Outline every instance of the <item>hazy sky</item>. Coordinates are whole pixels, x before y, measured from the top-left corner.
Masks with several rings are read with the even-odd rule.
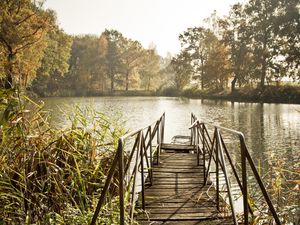
[[[45,7],[53,9],[57,12],[58,20],[61,27],[69,34],[94,34],[99,35],[106,29],[115,29],[121,32],[125,36],[140,41],[146,49],[152,43],[156,44],[158,53],[165,57],[167,52],[176,53],[180,51],[180,45],[177,36],[189,27],[201,25],[203,19],[209,17],[215,9],[219,15],[227,15],[231,5],[241,0],[47,0]]]

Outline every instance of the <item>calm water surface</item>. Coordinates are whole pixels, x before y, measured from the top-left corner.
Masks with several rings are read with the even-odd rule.
[[[293,161],[299,159],[300,149],[300,105],[278,104],[244,103],[234,103],[226,101],[203,100],[195,99],[160,97],[92,97],[90,98],[50,98],[44,99],[47,108],[51,110],[54,117],[55,122],[62,124],[64,120],[59,109],[66,109],[66,106],[75,104],[92,106],[98,111],[104,112],[109,115],[121,115],[122,119],[126,121],[126,128],[133,130],[143,127],[155,121],[164,111],[166,114],[166,141],[170,141],[174,135],[189,135],[190,115],[192,111],[200,120],[238,130],[245,134],[247,145],[250,151],[257,157],[262,158],[266,152],[271,152],[274,157],[279,156]]]
[[[77,104],[80,106],[92,106],[97,110],[114,117],[121,117],[120,122],[126,121],[125,125],[127,129],[132,131],[148,125],[157,120],[165,111],[166,115],[166,119],[165,142],[170,141],[173,136],[178,135],[189,135],[190,117],[192,111],[201,121],[238,130],[243,132],[246,138],[247,146],[254,160],[255,164],[261,166],[260,170],[262,175],[266,174],[280,160],[282,166],[289,171],[299,171],[300,151],[300,105],[280,104],[242,103],[234,103],[226,101],[202,100],[181,98],[159,97],[92,97],[90,98],[51,98],[43,99],[47,108],[52,111],[53,118],[53,122],[60,126],[66,126],[65,119],[62,115],[60,109],[68,110],[68,106]],[[229,149],[234,156],[235,160],[239,161],[240,157],[240,153],[238,149],[233,148]],[[229,146],[234,146],[234,141],[232,136],[225,136],[225,143],[233,143]],[[286,179],[300,179],[293,176]]]

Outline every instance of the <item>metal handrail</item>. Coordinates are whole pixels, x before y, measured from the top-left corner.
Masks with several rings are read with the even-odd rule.
[[[109,187],[113,180],[114,175],[118,168],[119,176],[118,175],[119,188],[120,225],[125,225],[125,201],[124,196],[125,190],[131,192],[129,212],[130,218],[130,224],[133,220],[133,216],[135,205],[136,184],[138,173],[140,171],[142,184],[141,189],[142,207],[145,211],[145,175],[144,170],[148,170],[148,175],[150,179],[150,185],[152,185],[152,169],[154,162],[154,153],[156,153],[156,162],[159,163],[159,156],[164,138],[165,112],[157,121],[145,127],[127,134],[119,138],[117,150],[110,168],[102,190],[90,225],[95,225],[98,216],[101,209],[104,204]],[[135,137],[134,143],[125,161],[125,141],[133,137]],[[153,153],[152,146],[156,136],[156,149]],[[132,163],[134,163],[132,172],[130,173],[129,169]],[[146,161],[147,168],[143,168]],[[128,174],[129,180],[125,180]],[[135,162],[133,162],[134,156],[135,154]],[[151,158],[149,163],[148,156]]]
[[[247,172],[246,167],[248,163],[261,190],[264,198],[276,223],[280,225],[281,223],[264,185],[262,181],[246,146],[245,138],[242,132],[208,123],[200,122],[193,113],[191,116],[191,143],[194,144],[197,150],[197,160],[199,165],[200,152],[203,154],[204,174],[205,183],[207,182],[209,171],[210,171],[211,161],[214,160],[216,167],[216,175],[217,209],[219,209],[219,169],[219,165],[224,174],[233,218],[235,225],[237,222],[232,197],[225,160],[225,154],[231,167],[235,178],[242,193],[243,197],[244,225],[248,224],[249,218],[248,216],[249,212],[253,214],[252,210],[248,202],[248,193]],[[241,154],[242,174],[242,179],[240,180],[239,176],[230,156],[222,136],[221,131],[235,135],[239,138]],[[213,137],[210,137],[206,127],[207,125],[213,127],[214,129]],[[207,153],[209,158],[207,169],[205,163]]]

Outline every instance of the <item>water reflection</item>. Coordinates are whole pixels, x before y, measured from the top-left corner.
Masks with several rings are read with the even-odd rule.
[[[245,134],[247,145],[256,162],[265,158],[271,152],[274,157],[278,157],[285,160],[288,165],[294,163],[300,151],[299,145],[300,135],[300,105],[276,104],[248,103],[236,103],[227,101],[161,97],[103,97],[87,98],[83,97],[81,98],[53,98],[43,99],[46,104],[46,108],[51,109],[56,124],[64,124],[64,119],[58,108],[66,108],[66,105],[72,105],[76,104],[83,105],[92,105],[97,110],[113,116],[121,113],[122,117],[126,122],[126,127],[131,130],[134,130],[147,125],[151,122],[154,122],[164,111],[166,114],[166,140],[169,142],[174,135],[189,135],[190,113],[194,112],[200,120],[238,130]]]

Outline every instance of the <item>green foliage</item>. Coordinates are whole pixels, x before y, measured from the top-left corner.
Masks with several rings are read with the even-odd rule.
[[[123,134],[123,129],[104,114],[94,111],[88,108],[75,107],[73,114],[69,116],[71,127],[60,130],[50,127],[47,121],[48,116],[41,106],[24,96],[18,97],[12,90],[6,91],[1,91],[1,103],[0,172],[0,223],[9,224],[89,224],[91,218],[107,173],[114,155],[117,143],[117,138]],[[106,223],[110,224],[118,221],[117,201],[114,197],[118,187],[116,183],[112,183],[107,205],[103,209],[99,218],[99,224]]]
[[[231,83],[231,91],[235,92],[237,82],[240,84],[248,83],[246,82],[250,77],[252,67],[249,66],[252,61],[248,59],[251,57],[250,51],[247,49],[248,35],[248,30],[246,24],[247,18],[245,13],[243,13],[245,7],[239,3],[232,6],[231,10],[228,16],[218,22],[221,28],[222,32],[222,41],[228,49],[229,53],[229,62],[230,66],[229,69],[233,76]]]
[[[57,27],[55,27],[52,31],[48,32],[47,37],[47,48],[45,49],[41,67],[39,69],[38,74],[40,75],[49,76],[52,74],[56,73],[60,75],[62,75],[68,72],[69,66],[68,61],[70,57],[70,54],[72,42],[72,38],[66,34],[61,30]]]
[[[72,41],[73,41],[71,37],[67,35],[61,30],[59,28],[55,27],[52,31],[48,33],[46,37],[47,43],[47,47],[44,51],[44,55],[40,66],[37,72],[37,77],[33,81],[31,86],[34,92],[41,96],[46,95],[45,90],[47,90],[53,94],[54,96],[57,91],[63,80],[62,76],[68,72],[69,66],[68,62],[70,57]],[[62,85],[65,86],[65,84]]]
[[[236,86],[259,84],[261,91],[265,89],[266,84],[289,77],[299,81],[299,27],[300,23],[299,2],[282,0],[278,1],[270,0],[250,0],[243,4],[239,3],[232,6],[231,10],[228,16],[220,19],[214,14],[206,20],[209,28],[199,27],[189,28],[179,36],[183,52],[189,55],[189,59],[186,63],[186,67],[193,67],[192,76],[198,78],[202,90],[206,88],[210,90],[226,88],[229,78],[232,78],[231,83],[231,90],[233,94],[236,90]],[[179,72],[183,69],[179,68],[174,72]]]
[[[175,76],[174,77],[174,82],[176,87],[178,91],[182,91],[182,90],[186,85],[190,83],[191,78],[193,69],[191,64],[190,63],[190,55],[185,51],[183,52],[182,52],[176,57],[173,58],[170,64],[170,66],[174,72]]]
[[[199,80],[201,84],[201,89],[204,90],[205,88],[216,89],[222,89],[226,86],[227,80],[229,76],[229,72],[228,53],[226,49],[218,39],[216,35],[209,29],[206,29],[202,27],[196,27],[192,28],[188,28],[184,33],[179,36],[179,40],[181,41],[182,51],[177,59],[174,58],[175,65],[181,65],[174,68],[176,74],[183,74],[192,76],[195,80]],[[175,83],[181,80],[179,76],[175,77]],[[177,84],[178,88],[182,88],[190,82],[178,86]],[[179,60],[183,58],[185,60]]]
[[[288,169],[286,167],[283,160],[276,160],[272,154],[273,153],[267,153],[268,155],[266,164],[268,165],[267,171],[264,175],[263,179],[269,194],[279,216],[283,224],[293,222],[297,223],[298,218],[300,210],[299,207],[299,178],[300,174],[299,167],[299,163],[292,167]],[[268,207],[264,201],[262,197],[257,184],[253,183],[251,188],[249,188],[250,192],[251,203],[252,209],[254,212],[253,224],[261,224],[270,223],[273,218],[268,216]]]
[[[156,53],[155,48],[146,49],[137,41],[126,37],[117,30],[105,30],[99,37],[90,35],[71,37],[58,28],[55,12],[43,9],[41,1],[19,0],[3,1],[0,7],[0,72],[1,86],[21,88],[27,88],[31,86],[32,90],[41,96],[102,95],[112,94],[116,91],[125,90],[137,91],[144,90],[150,91],[161,90],[170,86],[176,86],[178,93],[191,84],[198,83],[203,91],[217,91],[226,89],[230,80],[232,93],[244,86],[260,86],[262,93],[268,83],[284,80],[288,77],[294,81],[299,81],[300,76],[299,63],[299,29],[300,23],[299,4],[297,0],[250,0],[242,4],[233,5],[228,16],[219,18],[215,12],[205,20],[206,25],[198,27],[187,28],[179,37],[182,48],[178,56],[162,58]]]
[[[182,93],[174,86],[165,86],[167,87],[162,87],[162,89],[159,89],[157,93],[160,95],[165,96],[178,96]]]
[[[160,58],[156,53],[155,48],[147,50],[146,51],[144,55],[144,62],[140,69],[139,74],[140,72],[141,78],[141,85],[144,89],[148,91],[157,89],[158,87],[156,86],[158,82],[162,79],[160,78],[161,72]]]
[[[187,97],[193,97],[202,96],[207,93],[203,90],[201,90],[196,86],[193,87],[185,88],[182,93],[182,96]]]
[[[74,37],[71,54],[70,63],[70,70],[68,74],[66,74],[65,78],[67,85],[63,85],[67,88],[73,89],[77,95],[84,95],[93,88],[92,84],[96,82],[106,82],[102,79],[103,75],[100,70],[101,57],[100,59],[101,50],[98,45],[98,38],[95,36],[84,36],[82,37]],[[58,85],[61,83],[59,81]],[[63,87],[58,88],[62,89]]]
[[[5,87],[8,88],[15,86],[26,86],[35,76],[46,45],[44,39],[46,33],[50,28],[52,23],[53,15],[46,11],[42,10],[40,6],[29,0],[12,0],[10,1],[2,1],[0,5],[0,36],[1,62],[0,66],[2,67],[0,70],[5,73],[5,83]]]
[[[144,49],[140,43],[125,37],[119,32],[115,30],[106,30],[99,37],[91,35],[78,36],[74,36],[70,54],[69,65],[69,72],[66,71],[66,62],[69,56],[69,49],[71,41],[69,37],[59,30],[55,30],[53,34],[49,35],[49,48],[46,49],[44,59],[39,71],[39,75],[33,82],[32,89],[41,96],[77,95],[78,96],[111,94],[116,91],[121,90],[129,91],[129,89],[136,90],[147,89],[147,91],[152,91],[156,89],[156,83],[161,80],[160,65],[159,57],[154,49]],[[57,48],[60,52],[56,53]],[[60,47],[60,43],[64,45]]]

